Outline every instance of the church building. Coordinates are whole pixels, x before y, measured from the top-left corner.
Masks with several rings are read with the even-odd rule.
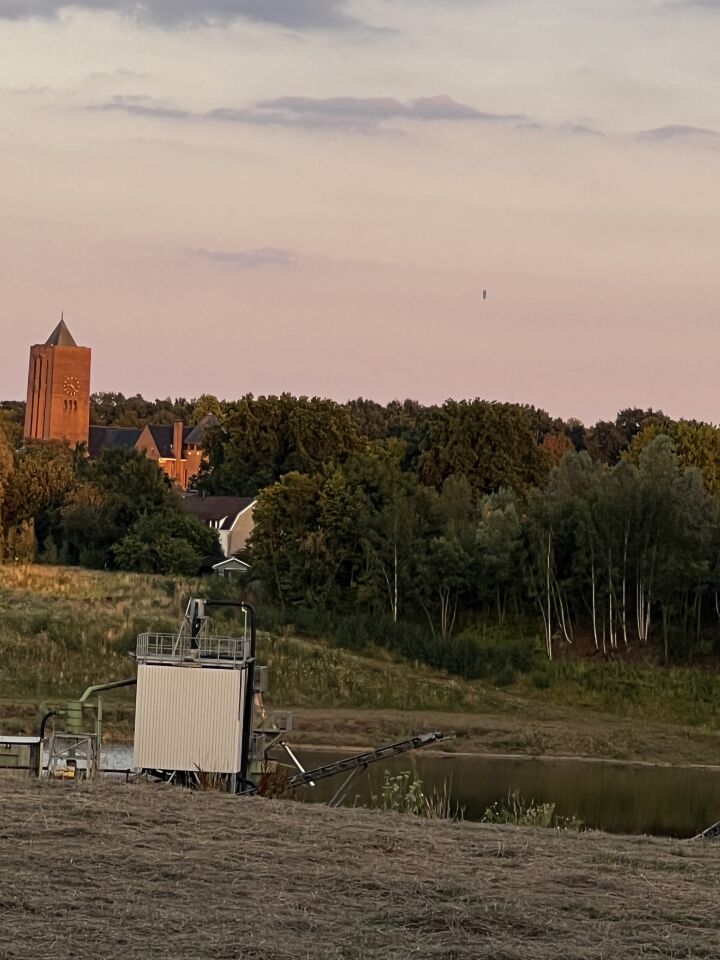
[[[217,418],[210,416],[194,427],[186,426],[180,420],[171,425],[148,425],[143,428],[111,427],[90,425],[90,382],[91,348],[77,345],[62,317],[46,343],[31,346],[24,430],[25,440],[52,440],[65,442],[72,446],[84,443],[90,457],[97,457],[106,449],[137,449],[156,462],[174,483],[184,491],[199,472],[202,460],[202,447],[205,431],[218,424]]]

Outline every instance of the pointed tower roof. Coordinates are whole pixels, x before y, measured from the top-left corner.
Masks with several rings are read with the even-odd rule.
[[[60,321],[46,342],[46,346],[63,346],[76,347],[77,345],[64,321],[62,316]]]

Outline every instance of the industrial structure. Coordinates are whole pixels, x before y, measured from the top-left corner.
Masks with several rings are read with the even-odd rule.
[[[292,728],[291,713],[267,714],[262,696],[268,685],[268,667],[256,665],[256,626],[254,609],[245,602],[191,598],[177,632],[139,634],[133,656],[137,664],[137,676],[88,687],[79,699],[45,713],[37,737],[0,737],[0,766],[28,770],[35,775],[61,779],[94,778],[104,772],[102,765],[102,694],[107,690],[137,685],[133,765],[124,774],[191,787],[208,785],[242,794],[263,793],[273,776],[275,796],[343,773],[346,777],[330,801],[334,806],[342,802],[354,777],[372,764],[440,741],[442,733],[428,733],[306,770],[285,738]],[[236,636],[212,632],[209,611],[218,606],[234,607],[240,613],[242,625]]]
[[[253,607],[242,602],[191,599],[178,633],[143,633],[137,639],[135,655],[138,664],[134,754],[134,767],[165,779],[183,781],[202,773],[227,775],[231,792],[249,787],[251,761],[265,753],[265,736],[259,731],[253,736],[253,705],[255,693],[261,694],[266,685],[266,670],[257,670],[257,686],[255,680],[256,625]],[[244,628],[240,636],[220,636],[211,634],[208,608],[218,605],[237,606],[243,613]]]
[[[257,793],[259,780],[270,768],[276,771],[280,763],[269,755],[273,746],[282,749],[292,765],[286,779],[286,788],[313,786],[319,781],[345,772],[346,778],[330,803],[341,803],[355,775],[373,763],[440,741],[442,733],[428,733],[306,771],[284,738],[292,728],[292,714],[266,716],[262,698],[268,684],[268,667],[256,666],[256,626],[254,609],[244,602],[191,599],[178,634],[142,634],[138,637],[135,656],[138,663],[134,758],[134,768],[156,778],[191,785],[206,774],[225,777],[230,792]],[[211,634],[208,609],[227,605],[239,607],[245,617],[242,635],[234,637]]]

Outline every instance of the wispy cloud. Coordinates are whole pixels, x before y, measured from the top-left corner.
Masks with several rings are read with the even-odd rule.
[[[605,136],[604,132],[595,128],[588,126],[587,124],[574,122],[565,122],[559,126],[559,132],[572,135],[585,136]]]
[[[99,104],[93,104],[85,108],[91,111],[110,112],[120,112],[143,117],[151,117],[163,119],[183,120],[197,118],[201,118],[204,114],[195,114],[185,109],[173,107],[153,98],[143,95],[119,95]]]
[[[86,107],[88,111],[115,112],[158,119],[278,127],[312,130],[333,130],[373,134],[404,134],[404,126],[414,123],[463,123],[500,126],[520,131],[544,131],[572,137],[604,137],[608,134],[579,120],[546,122],[521,113],[496,113],[483,111],[443,94],[404,101],[393,97],[341,97],[319,98],[299,96],[285,96],[257,101],[245,107],[219,107],[203,111],[194,111],[143,95],[118,95]]]
[[[396,98],[382,97],[361,98],[351,97],[317,98],[289,96],[260,101],[248,107],[241,108],[219,107],[202,113],[172,106],[145,96],[116,96],[102,103],[91,105],[89,110],[123,112],[131,115],[180,120],[190,119],[264,126],[278,126],[315,129],[319,128],[374,131],[389,131],[392,121],[447,122],[480,122],[527,127],[534,124],[522,114],[496,114],[481,111],[456,101],[445,94],[403,102]]]
[[[189,249],[189,253],[196,258],[223,264],[230,264],[240,269],[254,269],[271,266],[295,266],[299,260],[298,254],[290,250],[271,247],[236,251],[230,251],[199,249]]]
[[[675,124],[641,131],[637,136],[639,140],[647,142],[681,142],[703,146],[720,146],[720,131],[695,126]]]
[[[138,22],[163,27],[211,26],[226,25],[238,19],[244,19],[298,30],[349,29],[363,29],[366,25],[348,13],[345,0],[144,0],[140,3],[135,0],[0,0],[0,19],[20,20],[36,17],[52,18],[65,11],[74,8],[104,12],[115,12],[134,19]]]
[[[404,102],[392,97],[371,97],[367,98],[345,97],[319,98],[288,96],[261,101],[254,106],[258,112],[277,117],[284,117],[286,122],[294,122],[311,126],[328,125],[375,125],[389,120],[404,119],[427,121],[449,121],[466,120],[508,123],[519,123],[527,121],[523,115],[503,115],[484,112],[456,101],[446,95],[438,95]]]
[[[86,76],[84,82],[90,84],[114,83],[116,86],[119,82],[130,81],[147,80],[147,75],[143,73],[125,68],[118,68],[118,69],[107,71],[96,71],[91,73]]]

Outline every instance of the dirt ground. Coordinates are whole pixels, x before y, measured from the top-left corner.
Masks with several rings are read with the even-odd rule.
[[[659,724],[598,714],[588,710],[572,710],[533,704],[515,713],[502,714],[411,712],[386,710],[294,709],[295,726],[288,740],[296,744],[356,748],[378,745],[426,731],[439,730],[451,736],[442,746],[443,752],[560,757],[576,757],[658,763],[720,765],[720,735],[699,728]]]
[[[423,958],[517,960],[616,960],[622,958],[717,958],[720,954],[720,845],[707,841],[686,842],[474,824],[420,821],[412,817],[367,810],[336,810],[310,805],[182,791],[178,788],[104,783],[96,786],[18,780],[0,779],[0,957],[4,960],[74,960],[85,955],[107,960],[159,958],[283,960]]]

